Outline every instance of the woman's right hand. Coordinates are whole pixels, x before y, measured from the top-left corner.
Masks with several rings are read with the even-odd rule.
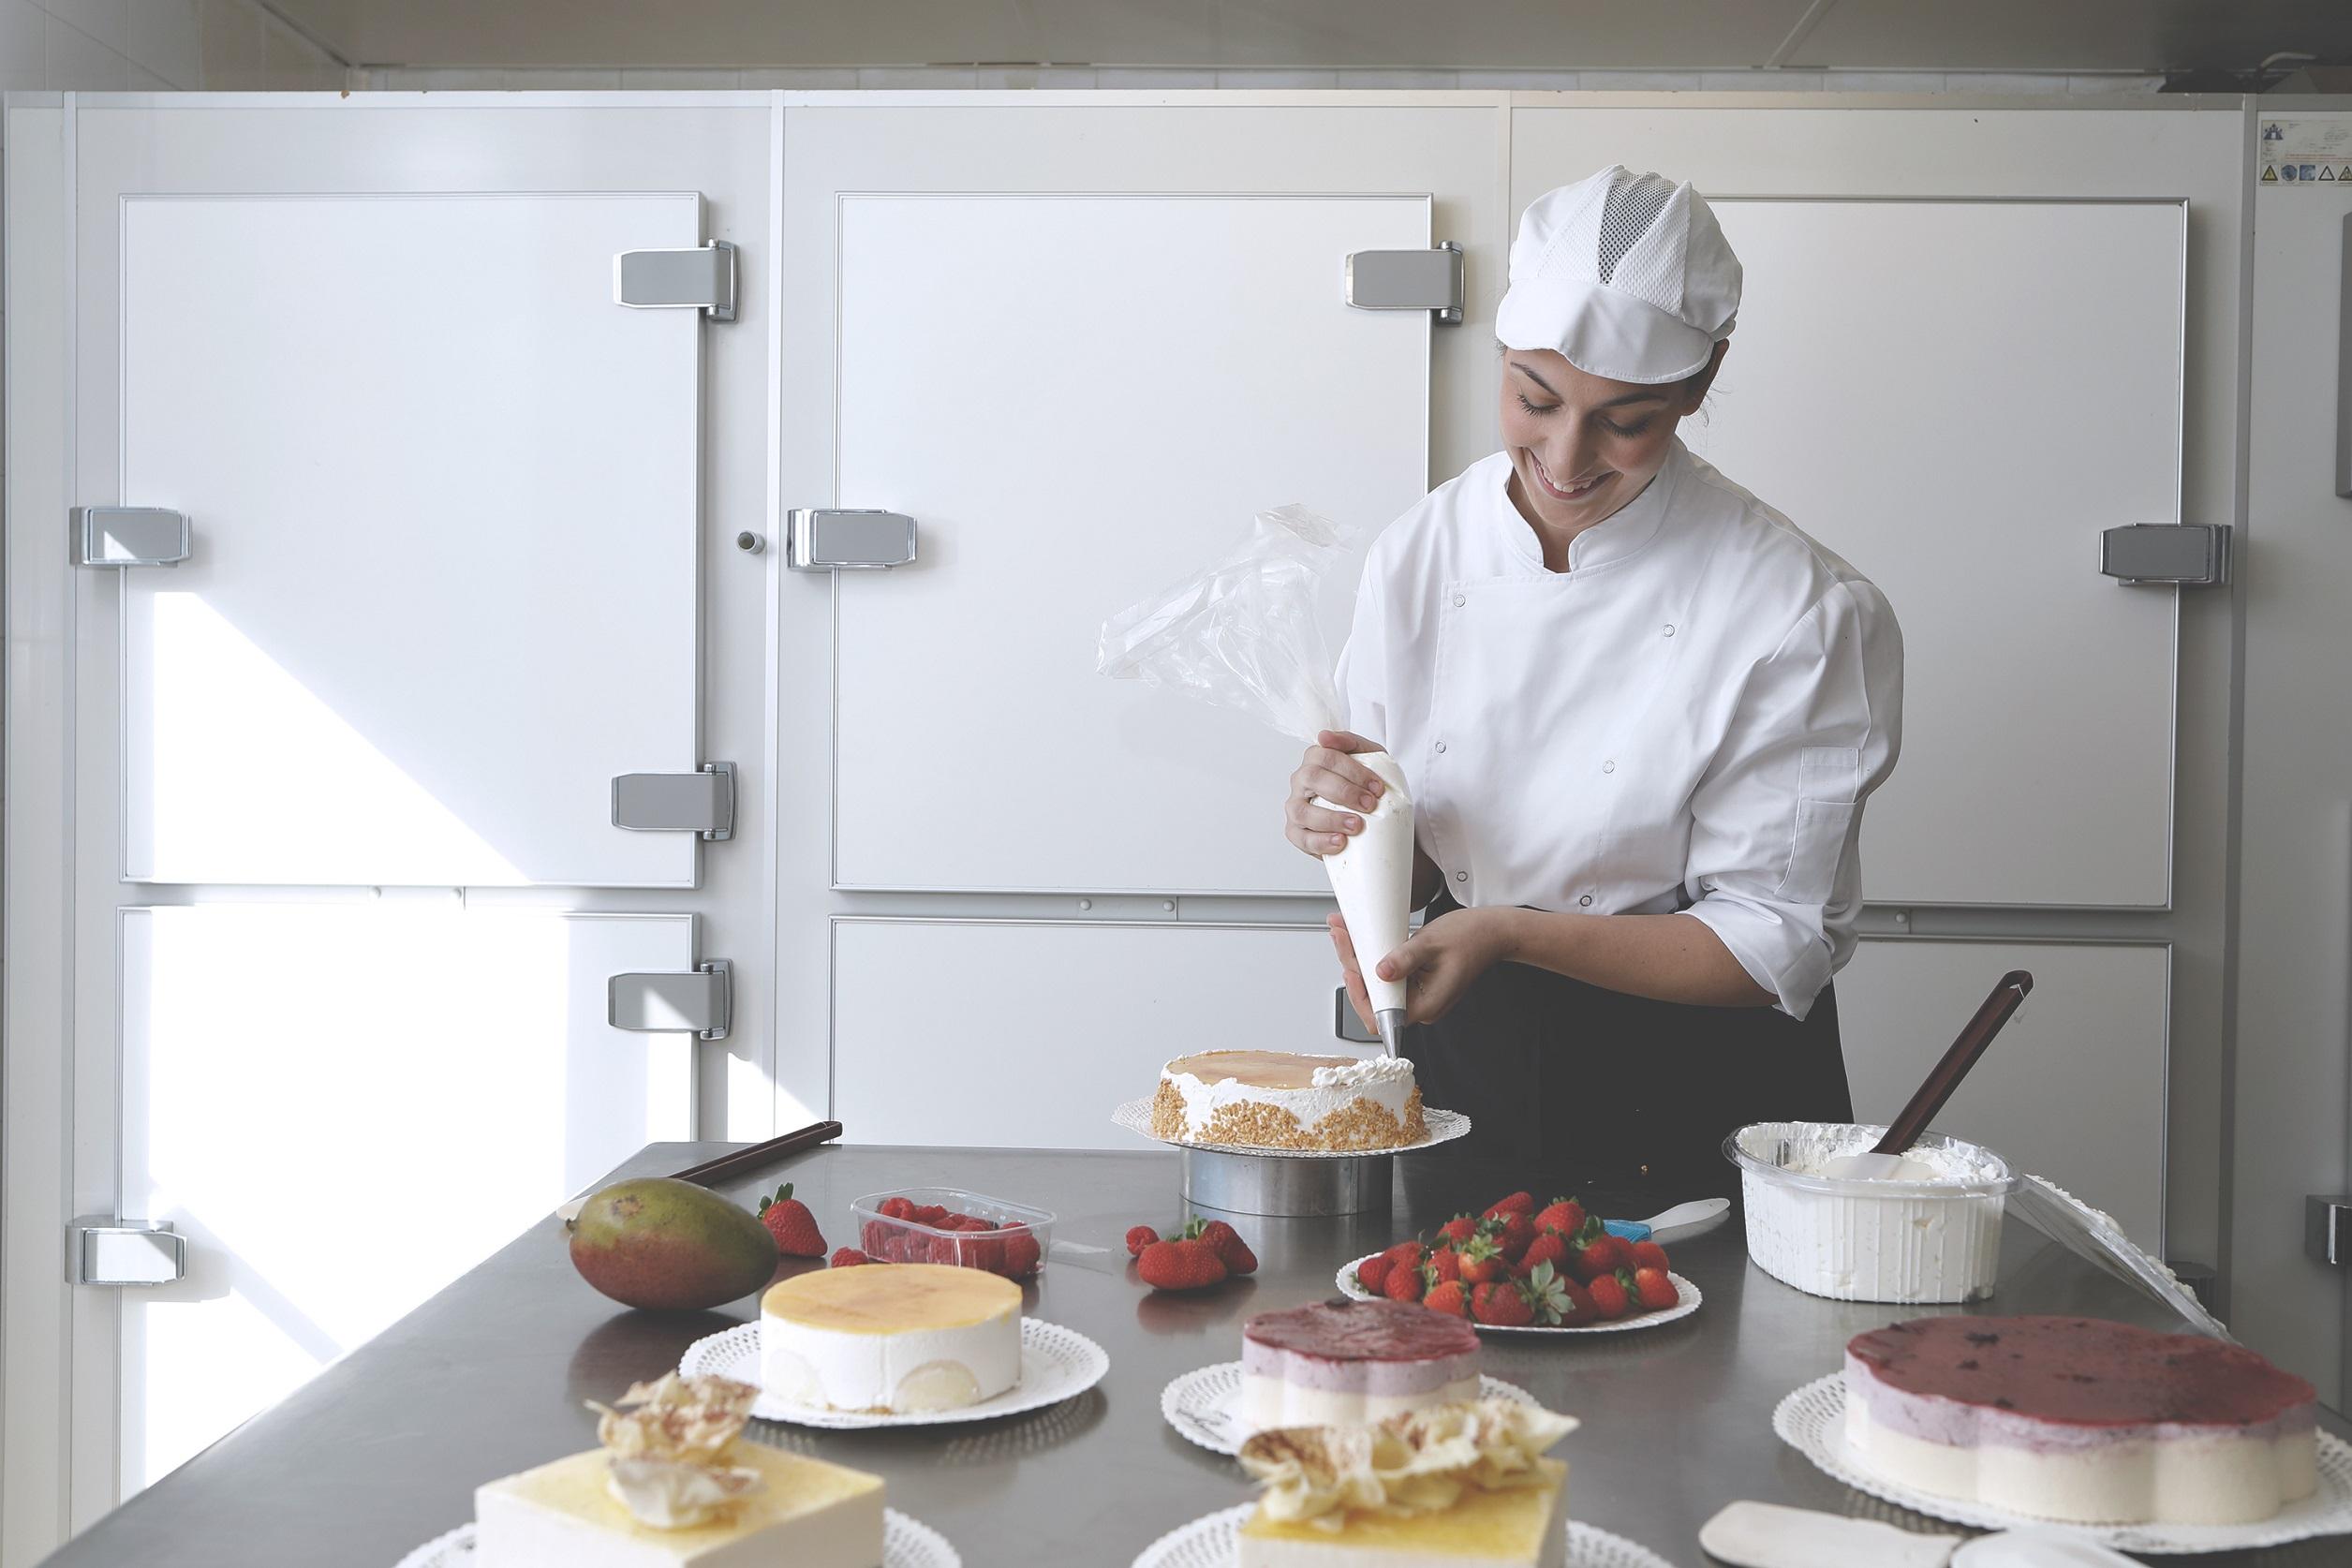
[[[1345,848],[1346,837],[1363,830],[1362,817],[1317,805],[1316,798],[1365,811],[1373,810],[1387,787],[1378,775],[1354,760],[1354,754],[1379,750],[1380,744],[1350,732],[1320,732],[1316,745],[1308,748],[1298,768],[1291,776],[1284,811],[1286,837],[1302,851],[1319,858]]]

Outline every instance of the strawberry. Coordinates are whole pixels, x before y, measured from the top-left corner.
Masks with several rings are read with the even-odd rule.
[[[773,1198],[762,1198],[758,1210],[759,1218],[774,1237],[780,1254],[796,1257],[825,1257],[828,1249],[806,1205],[792,1197],[792,1184],[786,1183]]]
[[[1489,1236],[1480,1235],[1460,1250],[1459,1277],[1465,1284],[1473,1286],[1505,1278],[1508,1271],[1508,1262]]]
[[[1475,1322],[1495,1326],[1524,1326],[1533,1322],[1535,1313],[1530,1299],[1516,1282],[1492,1282],[1477,1286],[1472,1300],[1472,1316]]]
[[[1478,1221],[1467,1213],[1457,1215],[1438,1229],[1438,1235],[1446,1242],[1457,1246],[1467,1243],[1476,1233]]]
[[[1461,1284],[1457,1280],[1438,1284],[1424,1296],[1422,1303],[1425,1307],[1457,1316],[1468,1315],[1469,1300]]]
[[[1534,1223],[1539,1232],[1545,1230],[1557,1230],[1566,1236],[1573,1236],[1585,1219],[1585,1210],[1577,1200],[1566,1197],[1557,1197],[1533,1215]]]
[[[1200,1228],[1199,1238],[1213,1250],[1233,1276],[1245,1276],[1256,1271],[1259,1263],[1251,1250],[1229,1222],[1211,1220]]]
[[[1203,1289],[1220,1283],[1227,1278],[1227,1270],[1213,1250],[1198,1240],[1180,1239],[1159,1241],[1146,1248],[1136,1262],[1143,1280],[1158,1290],[1177,1292]]]
[[[1538,1265],[1517,1287],[1529,1309],[1531,1320],[1549,1325],[1574,1322],[1575,1296],[1582,1290],[1549,1264]]]
[[[1156,1231],[1146,1225],[1137,1225],[1129,1229],[1124,1239],[1131,1257],[1139,1256],[1145,1248],[1161,1239]]]
[[[1370,1256],[1358,1265],[1355,1275],[1357,1284],[1375,1296],[1382,1294],[1385,1278],[1391,1267],[1390,1260],[1383,1254]]]
[[[1417,1267],[1400,1267],[1391,1266],[1385,1278],[1382,1294],[1388,1299],[1406,1302],[1419,1302],[1425,1294],[1426,1282],[1422,1270]]]
[[[1575,1272],[1589,1284],[1597,1276],[1614,1273],[1631,1264],[1631,1253],[1627,1244],[1615,1235],[1605,1233],[1596,1236],[1578,1252],[1574,1265]]]
[[[1665,1270],[1669,1265],[1665,1250],[1653,1240],[1646,1239],[1629,1244],[1632,1265],[1637,1269],[1648,1268]]]
[[[1563,1275],[1559,1278],[1559,1286],[1570,1304],[1560,1320],[1563,1326],[1580,1325],[1600,1320],[1598,1309],[1587,1287],[1570,1276]]]
[[[1427,1259],[1427,1250],[1416,1240],[1409,1240],[1393,1245],[1383,1255],[1388,1259],[1392,1268],[1399,1267],[1417,1270]]]
[[[1544,1231],[1536,1236],[1521,1255],[1513,1271],[1515,1276],[1524,1278],[1531,1274],[1536,1267],[1548,1264],[1557,1266],[1564,1266],[1568,1252],[1567,1243],[1558,1231]]]
[[[1025,1279],[1036,1274],[1042,1263],[1042,1248],[1034,1233],[1026,1226],[1006,1226],[1001,1228],[1000,1265],[995,1270],[1011,1279]]]
[[[1631,1305],[1622,1282],[1613,1274],[1604,1273],[1590,1281],[1588,1288],[1596,1313],[1605,1320],[1615,1320],[1627,1315]]]
[[[912,1216],[914,1206],[910,1201],[901,1196],[893,1196],[884,1199],[878,1210],[883,1219],[904,1220]]]
[[[1461,1278],[1461,1255],[1450,1248],[1443,1248],[1431,1252],[1423,1271],[1432,1285],[1459,1281]]]
[[[1633,1276],[1635,1298],[1645,1310],[1659,1310],[1675,1306],[1679,1298],[1677,1288],[1664,1269],[1646,1266],[1635,1270]]]
[[[1530,1215],[1515,1211],[1507,1211],[1502,1214],[1491,1217],[1485,1222],[1485,1229],[1492,1236],[1499,1250],[1508,1258],[1516,1259],[1534,1239],[1537,1231]]]
[[[877,1261],[863,1250],[843,1246],[832,1254],[828,1266],[837,1268],[873,1264]]]
[[[1491,1219],[1505,1213],[1516,1213],[1522,1216],[1531,1217],[1536,1206],[1531,1194],[1523,1191],[1512,1193],[1483,1211],[1482,1218]]]

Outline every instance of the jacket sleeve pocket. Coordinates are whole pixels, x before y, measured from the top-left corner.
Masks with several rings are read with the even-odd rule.
[[[1860,755],[1856,747],[1808,747],[1800,751],[1790,859],[1774,895],[1787,903],[1817,905],[1827,902],[1858,806]]]

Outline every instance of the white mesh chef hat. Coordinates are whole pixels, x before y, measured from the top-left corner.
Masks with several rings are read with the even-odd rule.
[[[1510,254],[1509,285],[1495,319],[1498,336],[1507,348],[1556,350],[1588,374],[1627,382],[1655,384],[1683,379],[1707,367],[1714,344],[1731,333],[1739,300],[1743,273],[1707,202],[1690,185],[1613,166],[1581,182],[1549,191],[1529,204]]]

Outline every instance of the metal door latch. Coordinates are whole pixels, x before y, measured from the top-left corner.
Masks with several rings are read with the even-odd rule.
[[[723,1041],[729,1032],[732,1006],[732,970],[728,960],[713,960],[683,972],[627,972],[608,978],[608,1023],[614,1028],[637,1032],[692,1031],[701,1041]]]
[[[889,569],[910,564],[916,555],[916,525],[910,515],[872,509],[794,509],[788,511],[786,565],[792,570],[809,571]]]
[[[2226,525],[2131,525],[2105,529],[2100,538],[2100,571],[2128,585],[2146,584],[2209,586],[2226,584],[2229,574],[2232,529]]]
[[[190,556],[190,530],[187,516],[170,509],[107,506],[72,509],[74,564],[86,567],[172,566]]]
[[[1424,250],[1387,250],[1354,252],[1346,257],[1345,303],[1355,308],[1377,310],[1429,310],[1437,324],[1460,325],[1464,316],[1463,250],[1449,241]]]
[[[616,776],[612,781],[612,824],[619,829],[639,832],[692,832],[707,841],[721,841],[731,838],[735,795],[735,764],[723,762],[703,764],[698,772],[688,774],[643,773]]]
[[[632,308],[698,308],[717,321],[733,321],[736,317],[736,246],[724,241],[695,248],[625,251],[616,255],[614,264],[614,303]]]
[[[2352,1265],[2352,1195],[2311,1195],[2306,1198],[2305,1251],[2314,1261],[2335,1266]]]
[[[186,1237],[175,1232],[169,1223],[122,1220],[104,1216],[88,1216],[76,1219],[69,1228],[70,1278],[76,1285],[150,1286],[170,1283],[185,1277],[186,1270]]]

